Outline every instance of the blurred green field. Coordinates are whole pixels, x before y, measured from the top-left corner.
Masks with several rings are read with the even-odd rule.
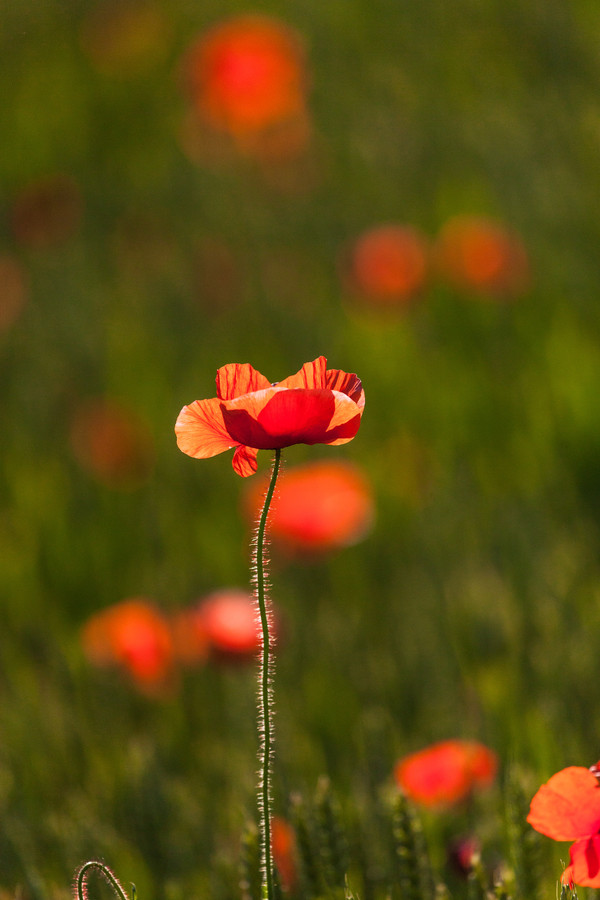
[[[501,761],[500,785],[473,810],[424,816],[435,862],[443,867],[444,836],[475,826],[492,860],[502,856],[506,829],[502,783],[516,776],[527,799],[557,768],[595,763],[600,742],[596,697],[600,624],[600,221],[597,198],[600,190],[600,6],[590,0],[403,0],[345,0],[238,3],[147,0],[152,24],[138,51],[98,64],[86,41],[102,3],[14,0],[2,8],[0,24],[0,251],[25,273],[27,299],[20,314],[1,330],[0,657],[0,896],[64,898],[76,867],[88,857],[103,857],[144,900],[238,896],[240,835],[255,815],[256,730],[254,666],[209,664],[183,673],[175,693],[148,697],[118,673],[95,669],[83,656],[79,630],[91,615],[127,597],[146,596],[170,614],[217,588],[249,585],[249,526],[241,511],[245,485],[225,457],[193,461],[176,448],[172,427],[182,405],[214,394],[214,371],[227,362],[250,362],[275,382],[323,353],[331,366],[360,374],[367,406],[359,435],[345,447],[293,447],[283,453],[286,464],[339,457],[361,466],[374,486],[377,521],[365,541],[315,561],[291,560],[272,546],[272,599],[284,622],[277,662],[275,812],[288,816],[291,793],[312,796],[321,775],[328,776],[344,810],[361,810],[390,785],[394,762],[404,754],[446,737],[476,738],[496,750]],[[181,61],[191,42],[216,21],[248,10],[276,16],[299,33],[306,53],[312,135],[302,159],[258,163],[250,154],[206,146],[194,161],[181,138],[189,102],[181,86]],[[432,242],[449,218],[463,214],[492,217],[520,235],[531,261],[531,287],[512,302],[489,300],[434,279],[408,309],[382,312],[350,296],[339,267],[345,249],[360,232],[384,222],[414,225]],[[95,477],[73,449],[73,422],[84,403],[106,397],[137,414],[148,433],[148,469],[135,484],[110,484]],[[65,233],[39,241],[35,222],[15,228],[15,205],[29,185],[57,175],[74,187]],[[567,850],[547,842],[542,897],[553,896]]]

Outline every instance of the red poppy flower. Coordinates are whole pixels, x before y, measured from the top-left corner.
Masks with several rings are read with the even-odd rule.
[[[396,764],[395,773],[396,781],[409,798],[426,806],[451,805],[464,799],[476,789],[485,787],[493,782],[497,769],[497,757],[490,749],[477,742],[452,739],[437,743],[404,758]]]
[[[275,815],[271,820],[271,844],[273,857],[279,876],[281,886],[285,892],[291,891],[297,886],[298,876],[296,858],[296,842],[294,829],[286,820]]]
[[[196,608],[190,608],[179,611],[171,616],[170,623],[174,649],[174,654],[178,661],[188,666],[196,666],[206,662],[210,651],[207,637],[200,623]]]
[[[115,665],[123,667],[142,688],[151,689],[163,686],[172,669],[173,647],[170,629],[164,617],[144,598],[133,598],[117,604],[91,617],[82,629],[82,640],[84,651],[92,663],[102,666]]]
[[[230,364],[219,369],[216,376],[217,398],[198,400],[182,409],[175,426],[178,445],[182,451],[196,458],[208,458],[235,447],[233,467],[238,474],[245,477],[255,473],[257,466],[256,458],[258,449],[279,449],[299,443],[336,445],[350,441],[358,431],[365,401],[361,381],[356,375],[337,370],[326,370],[325,356],[305,364],[298,373],[274,384],[249,364]]]
[[[187,644],[189,649],[195,644],[199,651],[199,657],[211,651],[218,656],[245,658],[255,655],[261,647],[261,631],[254,599],[251,594],[241,590],[231,589],[213,592],[206,597],[194,608],[187,611],[186,616],[189,632]]]
[[[570,864],[565,870],[562,876],[563,883],[600,888],[600,784],[596,773],[597,767],[588,768],[572,766],[560,771],[551,777],[547,783],[540,788],[532,799],[527,820],[533,828],[545,835],[559,841],[574,841],[570,849]]]
[[[405,303],[413,298],[423,287],[426,279],[428,250],[424,238],[414,229],[408,226],[384,225],[369,230],[361,235],[355,242],[351,252],[349,275],[352,289],[356,291],[375,304],[382,306],[388,306]]]
[[[441,274],[458,287],[472,289],[491,296],[512,297],[524,292],[529,284],[529,263],[525,249],[519,237],[501,225],[491,220],[477,217],[460,216],[450,220],[441,231],[436,248],[436,258]]]
[[[284,469],[278,482],[277,497],[270,514],[270,535],[291,551],[326,551],[353,544],[360,540],[368,530],[373,520],[374,510],[372,491],[367,479],[356,466],[338,461],[330,462],[321,462]],[[248,514],[255,520],[261,507],[265,492],[264,485],[260,483],[250,489],[247,500]]]
[[[195,104],[201,114],[211,125],[238,137],[255,134],[275,124],[303,115],[305,107],[305,67],[298,37],[290,28],[275,20],[260,16],[238,16],[215,26],[200,38],[188,54],[187,67],[188,80]]]

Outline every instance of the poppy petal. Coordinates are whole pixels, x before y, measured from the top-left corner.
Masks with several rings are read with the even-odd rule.
[[[263,391],[248,395],[239,403],[235,400],[222,404],[224,421],[229,434],[238,443],[259,449],[271,449],[282,448],[297,443],[322,443],[335,410],[333,392],[325,391],[296,389],[288,390],[278,386],[268,391]]]
[[[228,364],[218,369],[216,378],[217,392],[217,397],[224,400],[233,399],[248,393],[272,387],[267,378],[263,375],[250,364]]]
[[[230,436],[225,426],[221,409],[221,401],[217,398],[195,401],[181,410],[175,425],[178,447],[185,453],[196,458],[210,458],[235,446],[238,442]]]
[[[576,840],[594,835],[600,828],[600,785],[595,777],[587,768],[572,766],[564,769],[552,776],[547,783],[540,788],[532,799],[527,821],[538,831],[555,840]]]
[[[335,409],[325,439],[321,442],[331,445],[339,445],[350,441],[356,434],[360,426],[362,411],[359,406],[345,394],[335,391],[333,393],[335,401]]]
[[[365,404],[365,397],[361,380],[354,374],[345,372],[341,370],[334,369],[328,370],[325,374],[325,382],[324,387],[334,391],[338,391],[347,395],[359,406],[361,415]]]
[[[237,446],[232,462],[234,470],[237,474],[243,477],[247,477],[253,475],[257,470],[257,450],[246,446]]]
[[[564,884],[575,884],[595,888],[600,888],[600,835],[595,835],[584,840],[577,841],[570,847],[570,855],[571,863],[564,871],[561,879]]]
[[[321,356],[311,362],[305,363],[299,371],[278,383],[278,387],[293,388],[320,389],[326,387],[325,379],[327,362],[325,356]]]
[[[345,395],[324,390],[283,389],[278,386],[268,391],[261,391],[244,397],[242,403],[235,400],[222,403],[223,418],[227,431],[236,443],[260,449],[278,449],[298,443],[312,444],[321,443],[344,443],[356,434],[360,419],[356,404]]]

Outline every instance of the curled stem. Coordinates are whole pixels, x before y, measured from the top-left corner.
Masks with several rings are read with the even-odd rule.
[[[260,618],[262,641],[261,663],[259,678],[259,716],[262,724],[259,793],[259,807],[262,850],[263,898],[270,900],[274,899],[273,878],[273,867],[271,845],[271,777],[270,768],[273,738],[271,675],[271,642],[266,588],[265,537],[269,510],[274,493],[280,466],[281,450],[276,448],[273,463],[271,477],[258,523],[255,550],[256,594]]]
[[[109,867],[99,860],[90,860],[80,866],[75,875],[75,900],[88,900],[87,881],[88,875],[91,869],[97,869],[113,889],[119,900],[129,900],[128,896],[117,878]],[[134,899],[135,897],[135,888],[132,884]]]

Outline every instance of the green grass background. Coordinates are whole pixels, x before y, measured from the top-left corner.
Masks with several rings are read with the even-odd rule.
[[[144,594],[171,612],[216,588],[249,584],[248,529],[240,510],[243,485],[225,456],[197,463],[177,451],[172,427],[182,404],[214,394],[214,372],[222,363],[248,361],[276,381],[320,354],[363,379],[367,408],[358,438],[344,448],[291,448],[285,460],[346,458],[363,467],[374,485],[378,518],[367,540],[314,564],[289,563],[273,550],[273,600],[286,622],[277,668],[276,809],[285,814],[290,791],[310,791],[325,773],[345,803],[383,787],[398,756],[445,737],[474,737],[497,749],[505,771],[518,766],[527,794],[566,764],[591,765],[599,756],[600,484],[600,53],[600,7],[591,0],[345,0],[269,2],[155,0],[167,23],[160,53],[122,75],[96,71],[80,46],[81,25],[97,3],[15,0],[2,5],[0,27],[0,252],[16,255],[30,278],[30,303],[0,341],[0,883],[9,896],[64,897],[75,867],[89,856],[103,856],[145,899],[235,896],[240,830],[253,811],[256,762],[255,687],[253,667],[207,667],[186,674],[175,698],[145,698],[119,677],[93,671],[82,656],[78,631],[89,615],[128,596]],[[182,53],[204,28],[228,15],[252,10],[278,16],[301,34],[308,57],[314,144],[307,172],[266,174],[246,157],[195,165],[183,155],[177,137],[186,106],[177,74]],[[532,260],[532,289],[514,304],[485,303],[437,283],[408,314],[382,317],[349,302],[339,276],[338,254],[360,230],[387,220],[413,224],[433,239],[448,218],[460,212],[494,216],[520,232]],[[134,407],[149,426],[157,457],[150,477],[135,491],[111,490],[77,464],[69,443],[70,420],[79,402],[104,394]],[[55,171],[71,175],[83,192],[83,224],[68,241],[42,251],[19,246],[10,229],[10,207],[25,184]],[[214,273],[197,253],[211,241],[227,247],[236,270],[231,302],[213,303]],[[123,249],[123,223],[140,222],[141,239]],[[492,842],[503,803],[481,813]],[[546,872],[548,897],[560,872],[558,856]]]

